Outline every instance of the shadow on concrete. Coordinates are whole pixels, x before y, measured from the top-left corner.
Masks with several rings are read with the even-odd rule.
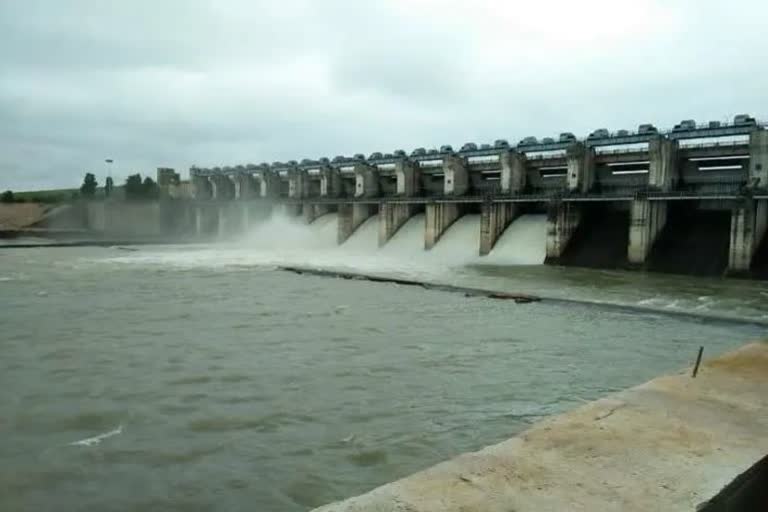
[[[762,241],[755,252],[752,262],[750,275],[754,278],[768,280],[768,236],[764,236]]]
[[[649,255],[647,266],[650,271],[705,276],[722,275],[727,268],[730,237],[730,228],[731,216],[730,211],[708,211],[695,209],[695,205],[683,204],[670,204],[666,226],[660,234]]]
[[[558,263],[562,265],[593,268],[621,268],[627,266],[627,254],[629,238],[629,212],[611,209],[601,205],[588,205],[582,211],[582,219],[563,254],[559,259]]]
[[[712,499],[696,508],[698,512],[768,511],[768,456],[766,456],[748,470],[737,477]]]

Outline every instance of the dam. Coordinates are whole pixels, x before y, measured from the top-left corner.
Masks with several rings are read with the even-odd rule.
[[[185,217],[184,227],[198,237],[223,236],[246,230],[276,209],[310,224],[333,212],[336,243],[343,246],[359,228],[370,234],[368,242],[384,249],[405,226],[412,235],[419,229],[424,251],[439,250],[441,244],[450,244],[452,225],[475,230],[471,246],[460,249],[493,260],[493,248],[521,231],[541,229],[538,238],[546,263],[603,268],[640,268],[675,273],[707,274],[753,274],[766,265],[764,243],[768,214],[768,133],[764,124],[747,115],[736,115],[731,123],[683,121],[664,132],[649,124],[642,124],[634,131],[597,129],[582,139],[565,132],[554,138],[527,137],[514,146],[502,138],[491,144],[466,143],[457,151],[451,146],[365,155],[209,168],[191,167],[191,210]]]

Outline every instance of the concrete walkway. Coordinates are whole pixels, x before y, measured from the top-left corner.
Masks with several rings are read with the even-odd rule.
[[[768,343],[756,343],[703,363],[696,379],[690,377],[690,369],[678,375],[661,377],[540,423],[518,436],[478,452],[465,454],[399,481],[379,487],[367,494],[315,509],[319,512],[431,512],[652,511],[692,511],[715,495],[732,480],[768,454]]]

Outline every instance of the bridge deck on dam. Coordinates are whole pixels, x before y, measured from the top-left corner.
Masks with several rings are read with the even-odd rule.
[[[318,508],[315,512],[356,512],[372,510],[380,512],[539,512],[544,510],[645,511],[651,510],[724,512],[730,510],[763,510],[768,498],[768,464],[760,463],[768,451],[768,343],[755,343],[703,363],[694,379],[689,369],[676,375],[659,377],[647,383],[588,404],[573,411],[542,422],[513,438],[477,452],[463,455],[396,482],[387,484],[359,497]]]
[[[275,202],[287,204],[328,204],[332,205],[356,203],[362,204],[397,203],[413,204],[444,203],[481,203],[489,201],[503,203],[536,203],[559,202],[604,202],[631,201],[640,197],[653,201],[689,201],[712,200],[738,200],[746,196],[733,191],[711,192],[688,192],[684,191],[664,192],[654,192],[634,191],[623,193],[579,194],[532,194],[510,195],[492,194],[454,197],[448,196],[414,197],[388,196],[363,198],[347,197],[325,198],[321,197],[294,199],[286,198]],[[201,204],[230,204],[232,201],[211,199],[196,201]],[[768,199],[768,194],[755,193],[748,196],[759,201]],[[269,202],[257,198],[249,201],[256,203],[265,203]]]

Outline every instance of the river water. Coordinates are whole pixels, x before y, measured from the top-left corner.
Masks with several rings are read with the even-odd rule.
[[[473,235],[470,220],[447,240],[456,247],[425,258],[406,250],[419,231],[406,225],[388,252],[366,248],[376,239],[367,232],[344,250],[328,248],[325,241],[335,233],[332,221],[320,221],[311,231],[286,223],[259,228],[243,240],[215,245],[120,248],[53,248],[0,250],[0,510],[167,511],[235,510],[298,511],[357,494],[450,457],[506,439],[541,418],[688,365],[701,344],[710,356],[765,335],[765,327],[751,322],[727,322],[667,314],[682,312],[766,321],[768,287],[758,282],[688,278],[504,264],[531,255],[498,254],[479,262],[456,241]],[[404,286],[296,275],[275,269],[285,263],[352,269],[536,294],[579,302],[548,301],[523,305]],[[639,306],[650,310],[606,308],[593,302]]]

